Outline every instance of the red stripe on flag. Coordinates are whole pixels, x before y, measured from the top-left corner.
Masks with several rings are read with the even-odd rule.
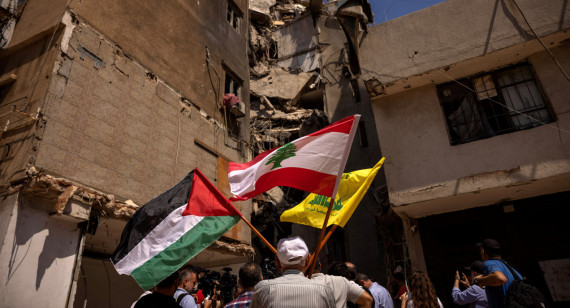
[[[316,193],[320,195],[331,196],[336,180],[336,175],[327,174],[308,169],[291,167],[274,170],[264,174],[256,181],[255,190],[242,196],[238,196],[230,199],[230,201],[245,200],[257,195],[274,187],[279,186],[286,186]]]
[[[252,166],[270,154],[274,151],[278,149],[279,148],[276,148],[263,152],[257,156],[251,161],[244,163],[236,163],[230,162],[228,166],[228,173],[232,171],[239,170],[243,170],[248,168]]]
[[[192,186],[187,206],[181,215],[183,216],[191,215],[204,217],[209,216],[230,216],[237,215],[241,216],[237,210],[207,178],[196,167],[192,182]]]
[[[340,120],[316,132],[310,134],[307,136],[316,136],[326,134],[326,133],[337,132],[348,134],[350,133],[355,117],[354,115],[353,115]]]

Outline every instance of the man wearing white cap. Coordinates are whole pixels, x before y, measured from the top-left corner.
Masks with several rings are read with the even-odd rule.
[[[303,271],[305,268],[309,253],[308,249],[304,241],[299,236],[279,240],[277,247],[276,264],[284,276],[273,279],[265,280],[258,283],[255,288],[251,303],[251,308],[262,307],[274,308],[283,307],[293,308],[312,307],[335,308],[335,304],[333,292],[328,286],[321,282],[309,279],[304,276]]]

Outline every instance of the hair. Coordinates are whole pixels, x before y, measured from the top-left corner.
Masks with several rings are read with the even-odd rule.
[[[405,281],[404,274],[401,272],[397,272],[393,274],[394,279],[400,281],[404,282]]]
[[[239,278],[242,288],[247,289],[255,287],[258,282],[262,280],[263,276],[262,275],[262,270],[260,266],[255,263],[251,262],[243,265],[239,270]]]
[[[185,280],[189,280],[192,274],[196,274],[197,277],[198,273],[194,270],[192,266],[184,266],[179,272],[179,284],[183,282]]]
[[[172,286],[177,284],[179,279],[179,272],[177,271],[171,274],[156,285],[156,287],[160,289],[164,289],[172,287]]]
[[[347,265],[348,272],[350,277],[352,277],[352,278],[348,278],[346,279],[353,280],[357,279],[357,271],[356,267],[353,263],[349,262],[345,262],[346,267]]]
[[[361,273],[357,273],[356,276],[356,280],[359,281],[365,281],[372,280],[365,274]]]
[[[328,275],[340,276],[344,277],[349,280],[354,280],[356,277],[355,273],[352,273],[344,262],[340,262],[336,261],[338,262],[333,262],[330,266],[328,270]]]
[[[417,271],[412,274],[411,280],[411,284],[412,296],[413,304],[415,308],[439,308],[438,298],[437,297],[434,286],[428,277],[424,272]]]

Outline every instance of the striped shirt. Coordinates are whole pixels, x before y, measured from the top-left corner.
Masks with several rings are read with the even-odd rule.
[[[256,285],[250,308],[279,308],[283,307],[292,308],[301,308],[310,307],[335,308],[334,294],[330,287],[321,282],[306,278],[301,271],[293,269],[289,269],[284,272],[282,277],[268,280],[263,280]]]
[[[347,305],[347,301],[355,303],[365,290],[355,283],[346,279],[346,278],[339,276],[327,275],[320,273],[314,273],[311,279],[322,282],[329,286],[332,290],[335,298],[336,308],[345,308]]]

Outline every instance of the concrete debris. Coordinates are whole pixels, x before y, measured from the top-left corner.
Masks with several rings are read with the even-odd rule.
[[[98,216],[122,220],[128,220],[138,208],[135,204],[117,201],[114,196],[100,192],[69,180],[48,175],[42,170],[38,170],[34,167],[30,167],[26,172],[24,177],[10,182],[10,186],[3,190],[3,195],[7,195],[22,191],[35,195],[40,196],[44,199],[53,199],[55,202],[54,213],[61,214],[67,203],[70,199],[83,203],[91,207],[91,213]]]
[[[276,4],[276,0],[249,0],[250,15],[252,19],[262,23],[268,23],[271,19],[271,13],[270,8]]]
[[[301,72],[297,74],[291,74],[291,73],[279,68],[271,68],[269,74],[265,77],[255,80],[250,81],[250,93],[258,97],[265,96],[268,98],[278,98],[282,100],[295,101],[300,97],[301,91],[305,89],[315,77],[315,74]]]
[[[221,252],[225,254],[239,255],[243,256],[252,257],[255,255],[255,250],[251,245],[247,244],[240,243],[225,237],[221,237],[221,238],[210,245],[207,249],[213,251],[217,251]]]
[[[73,185],[69,186],[59,195],[58,200],[55,206],[55,210],[58,215],[62,214],[69,200],[74,194],[78,188],[77,186]]]

